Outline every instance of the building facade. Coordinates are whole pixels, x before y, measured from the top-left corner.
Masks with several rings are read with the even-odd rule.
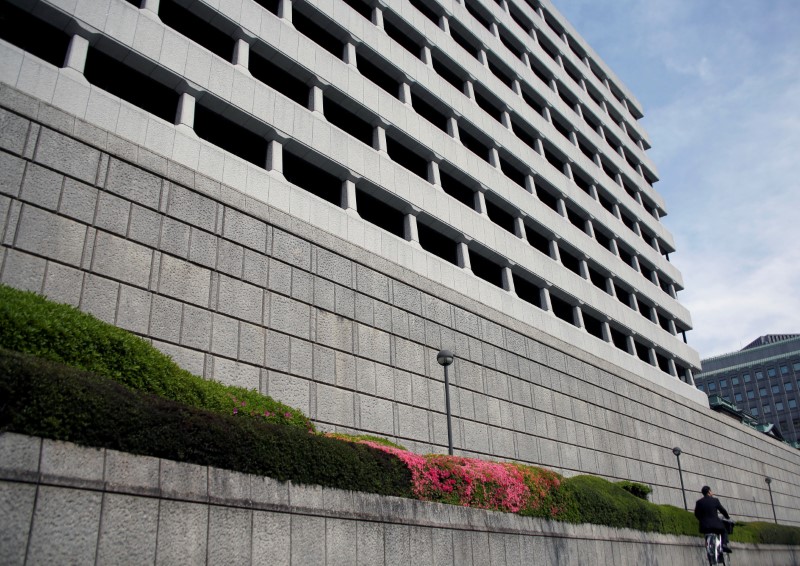
[[[442,451],[447,437],[438,349],[453,349],[454,444],[458,453],[539,463],[567,474],[585,473],[651,483],[656,501],[683,504],[672,448],[680,444],[686,485],[725,484],[733,511],[743,517],[771,517],[763,475],[769,473],[780,496],[779,517],[800,524],[800,456],[784,445],[709,411],[706,395],[692,384],[700,356],[684,342],[692,320],[677,298],[683,278],[669,261],[674,239],[660,222],[666,207],[652,185],[657,179],[638,102],[549,2],[302,0],[44,0],[37,3],[3,0],[0,34],[0,213],[3,250],[0,281],[63,301],[142,336],[198,375],[261,390],[306,412],[323,428],[385,435],[419,451]]]
[[[774,424],[778,430],[778,435],[788,442],[800,446],[800,411],[797,404],[800,399],[800,334],[762,336],[738,351],[702,360],[703,371],[695,376],[697,387],[711,396],[717,395],[740,410],[752,416],[762,428]]]

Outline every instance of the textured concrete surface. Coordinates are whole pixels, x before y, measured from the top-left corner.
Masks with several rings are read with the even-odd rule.
[[[690,500],[703,484],[712,484],[735,516],[745,519],[773,517],[763,476],[772,476],[777,514],[780,521],[800,524],[800,452],[765,437],[629,371],[408,269],[252,198],[244,193],[106,133],[102,141],[84,141],[79,120],[5,85],[0,85],[0,119],[10,127],[0,137],[0,157],[6,164],[0,185],[2,248],[0,282],[41,293],[144,336],[187,369],[205,377],[260,390],[306,412],[324,430],[361,431],[390,437],[417,451],[444,451],[446,444],[442,374],[434,355],[446,346],[458,356],[451,372],[454,438],[457,453],[535,463],[569,474],[586,473],[650,483],[655,502],[683,505],[672,446],[678,446]],[[163,489],[188,501],[207,503],[203,471],[158,469]],[[41,471],[55,483],[69,463],[46,451]],[[101,485],[97,460],[89,449],[83,474],[86,487]],[[145,494],[152,490],[154,470],[121,481]],[[12,468],[25,458],[21,453],[0,466]]]
[[[0,554],[3,564],[218,564],[222,563],[304,565],[394,565],[404,563],[489,566],[568,564],[690,564],[703,562],[704,550],[701,538],[647,534],[592,525],[567,525],[501,513],[294,484],[212,468],[202,468],[209,481],[205,490],[190,494],[190,501],[162,482],[153,494],[143,495],[140,486],[129,478],[150,478],[154,459],[97,449],[103,462],[102,484],[91,489],[79,469],[66,470],[53,485],[53,477],[40,473],[37,462],[0,469]],[[32,453],[56,452],[66,459],[80,459],[87,449],[68,443],[47,441],[11,433],[0,433],[0,462],[19,452]],[[798,548],[734,544],[736,562],[756,565],[800,565]],[[171,479],[170,484],[194,484],[194,469],[164,460],[157,460],[158,465],[187,480]]]

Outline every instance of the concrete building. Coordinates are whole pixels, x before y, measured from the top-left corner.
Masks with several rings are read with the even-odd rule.
[[[443,451],[447,436],[438,348],[453,349],[455,449],[464,454],[540,463],[568,474],[587,473],[651,483],[655,501],[682,502],[672,448],[680,444],[686,485],[729,484],[732,511],[744,517],[772,517],[761,476],[767,468],[785,499],[778,516],[800,524],[800,457],[784,445],[709,411],[706,396],[692,384],[700,356],[684,342],[692,319],[677,298],[683,278],[669,261],[674,239],[660,222],[666,206],[652,185],[657,180],[639,103],[549,1],[331,0],[43,0],[37,3],[3,0],[0,45],[2,283],[43,293],[144,336],[193,373],[258,389],[305,411],[324,429],[354,430],[387,436],[420,451]]]
[[[776,425],[778,436],[800,448],[800,409],[797,404],[800,399],[800,334],[763,335],[740,350],[702,360],[703,371],[695,376],[697,388],[711,396],[716,396],[754,418],[756,423],[766,432],[776,434],[768,425]]]

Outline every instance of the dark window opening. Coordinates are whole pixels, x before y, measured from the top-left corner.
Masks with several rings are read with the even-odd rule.
[[[623,351],[628,352],[627,341],[627,336],[620,331],[612,327],[611,326],[610,332],[612,340],[614,346]]]
[[[513,234],[515,233],[515,226],[514,228],[515,221],[514,216],[499,206],[495,204],[489,199],[485,199],[487,212],[490,220],[507,231]]]
[[[541,309],[541,288],[527,280],[514,273],[512,276],[516,295],[521,299]]]
[[[626,227],[633,231],[635,230],[635,222],[629,215],[624,212],[621,207],[620,214],[621,220]]]
[[[232,59],[235,41],[232,37],[217,28],[188,9],[171,0],[161,0],[158,9],[158,14],[163,23],[183,35],[207,49],[221,58],[230,62]]]
[[[466,1],[465,6],[467,10],[481,25],[487,29],[490,29],[490,18],[483,14],[481,10],[471,1]]]
[[[387,136],[386,140],[387,144],[387,152],[390,158],[397,163],[423,179],[427,180],[428,176],[428,160],[391,137]]]
[[[633,159],[632,155],[628,151],[624,151],[626,161],[630,166],[632,169],[637,170],[638,162]]]
[[[541,188],[537,188],[537,196],[541,202],[553,210],[559,212],[558,202],[558,198],[547,190]]]
[[[544,20],[545,22],[555,34],[561,38],[561,36],[564,32],[562,28],[556,24],[552,15],[550,12],[543,8]]]
[[[548,72],[542,69],[532,60],[531,63],[531,69],[536,77],[540,79],[543,83],[549,87],[551,83],[552,77]]]
[[[276,15],[278,14],[279,6],[279,0],[255,0],[255,2],[272,13]]]
[[[544,40],[542,35],[539,35],[539,39],[538,43],[543,50],[549,57],[555,61],[558,53],[556,48],[552,45],[550,43],[548,40]]]
[[[581,152],[589,159],[594,162],[595,152],[578,137],[578,146]]]
[[[503,33],[500,34],[500,39],[504,46],[513,54],[519,59],[522,59],[522,55],[523,51],[518,47]]]
[[[88,51],[84,74],[88,82],[170,123],[174,123],[176,115],[178,101],[179,97],[178,93],[136,70],[90,46]],[[260,165],[265,163],[266,153],[263,153]]]
[[[451,23],[450,29],[450,33],[455,42],[459,45],[470,54],[470,55],[478,60],[479,48],[475,46],[474,42],[467,39],[463,34],[456,30]]]
[[[509,4],[510,11],[510,15],[514,22],[527,33],[532,29],[532,24],[525,15],[516,8],[516,6]]]
[[[551,113],[553,118],[552,123],[556,130],[566,139],[571,141],[570,136],[571,130],[567,126],[562,123],[560,119],[556,118],[555,113]]]
[[[617,299],[622,303],[628,307],[632,309],[634,308],[631,301],[631,296],[632,294],[621,287],[618,284],[614,283]]]
[[[611,242],[611,238],[604,233],[600,230],[595,227],[594,231],[595,237],[598,243],[610,251],[612,249]]]
[[[475,100],[479,107],[482,109],[498,122],[502,122],[502,110],[496,106],[493,102],[489,100],[489,97],[484,95],[476,88],[474,91],[475,96]]]
[[[512,127],[513,131],[518,138],[532,149],[537,152],[537,137],[535,134],[530,133],[531,130],[522,125],[522,123],[512,118]]]
[[[661,326],[661,328],[668,332],[670,332],[670,327],[669,320],[667,317],[657,310],[656,312],[659,325]]]
[[[405,214],[397,209],[373,196],[357,187],[356,194],[359,215],[365,220],[400,238],[404,238],[405,224]]]
[[[308,107],[309,97],[309,86],[297,76],[296,70],[290,73],[274,63],[263,57],[255,51],[251,50],[249,58],[249,64],[248,68],[251,74],[258,80],[289,98],[298,104],[304,107]]]
[[[647,347],[635,340],[634,339],[634,343],[637,356],[639,359],[649,364],[650,364],[649,349]]]
[[[436,73],[460,92],[463,94],[464,83],[465,81],[456,72],[452,71],[450,67],[455,63],[448,64],[439,59],[437,56],[432,56],[432,64]]]
[[[598,190],[598,199],[602,207],[612,214],[614,214],[614,203],[605,196],[604,192]]]
[[[590,266],[589,265],[588,269],[590,280],[594,286],[600,289],[605,292],[608,292],[607,282],[607,278]]]
[[[658,277],[659,286],[665,293],[670,294],[670,292],[669,283],[660,277]]]
[[[413,108],[419,115],[441,130],[446,132],[447,130],[448,117],[443,113],[432,105],[426,102],[424,99],[417,95],[412,91],[411,95]]]
[[[566,207],[568,220],[576,227],[585,233],[586,227],[586,220],[582,217],[574,210],[570,206]]]
[[[630,185],[624,177],[623,178],[623,188],[628,195],[633,199],[636,200],[636,195],[637,191],[632,187]]]
[[[357,55],[357,67],[359,71],[363,76],[377,85],[395,98],[399,97],[400,82],[388,74],[379,66],[369,60],[359,53]]]
[[[580,260],[576,257],[563,249],[559,249],[559,254],[561,259],[561,263],[568,269],[574,273],[580,276],[581,274],[580,264]]]
[[[298,10],[296,6],[292,9],[292,23],[297,30],[304,35],[341,60],[344,50],[344,42]],[[329,22],[328,27],[334,27]]]
[[[653,270],[642,261],[640,261],[639,264],[641,273],[648,281],[652,282],[653,272]]]
[[[263,168],[266,162],[268,142],[263,137],[224,117],[201,104],[196,104],[195,111],[194,132],[201,138],[237,156]]]
[[[592,183],[582,174],[581,174],[576,166],[573,166],[572,169],[573,175],[573,179],[576,185],[587,194],[591,194],[591,187]]]
[[[283,149],[283,173],[287,181],[333,204],[340,205],[342,181],[336,176],[328,172],[291,152]],[[361,213],[359,201],[359,213],[364,217]]]
[[[619,257],[627,264],[632,267],[634,267],[633,257],[635,256],[630,252],[623,246],[618,244],[617,248],[619,253]]]
[[[600,163],[601,163],[601,167],[605,174],[610,178],[616,182],[616,173],[606,161],[606,160],[601,158]]]
[[[595,103],[597,106],[602,107],[602,96],[596,92],[595,92],[593,88],[587,88],[587,91],[590,97]]]
[[[527,89],[523,88],[522,93],[523,100],[534,110],[540,115],[542,115],[544,110],[544,104],[532,95],[528,93]]]
[[[406,33],[388,19],[384,18],[384,29],[389,36],[391,38],[413,55],[418,58],[421,58],[422,46],[419,44]]]
[[[425,250],[455,265],[458,265],[457,254],[457,242],[435,230],[418,221],[417,226],[420,246]]]
[[[550,250],[550,239],[537,231],[526,225],[525,228],[525,232],[526,238],[530,245],[535,249],[548,257],[552,257]]]
[[[570,64],[565,61],[564,68],[569,77],[579,86],[581,82],[581,77],[579,72]]]
[[[489,161],[489,147],[468,132],[461,128],[459,132],[459,136],[462,143],[465,147],[487,162]]]
[[[513,89],[513,85],[514,79],[509,73],[503,70],[500,66],[495,63],[490,59],[488,62],[489,69],[499,80],[505,84],[508,88]]]
[[[494,262],[471,250],[469,250],[471,268],[474,275],[498,287],[502,288],[502,270],[501,266]]]
[[[523,171],[501,156],[500,157],[500,162],[501,168],[505,176],[520,186],[524,188],[525,186],[526,175]]]
[[[575,326],[575,322],[573,310],[573,306],[567,302],[551,293],[550,296],[550,300],[554,315],[558,318],[567,322]]]
[[[363,17],[371,22],[372,16],[372,9],[371,5],[364,0],[344,0],[347,4]]]
[[[584,311],[582,315],[584,326],[587,332],[591,335],[602,340],[603,338],[602,322],[598,319],[588,314]]]
[[[434,23],[438,25],[439,23],[439,15],[431,8],[427,4],[421,0],[411,0],[410,3],[425,16]]]
[[[564,168],[566,162],[561,158],[557,155],[545,145],[544,148],[544,156],[547,161],[561,173],[565,175]]]
[[[37,18],[30,13],[20,9],[6,1],[1,1],[0,6],[0,38],[33,55],[57,67],[62,67],[65,61],[66,55],[71,38],[67,33]]]
[[[589,111],[584,109],[582,113],[584,121],[595,131],[599,130],[600,123]]]
[[[326,97],[323,104],[324,114],[327,120],[333,125],[338,127],[358,140],[371,147],[373,142],[373,127],[370,123]]]
[[[475,191],[451,175],[440,169],[440,177],[443,191],[447,194],[463,204],[474,210],[475,204]]]
[[[571,96],[567,95],[565,87],[558,88],[558,95],[567,106],[575,112],[575,107],[577,103]]]

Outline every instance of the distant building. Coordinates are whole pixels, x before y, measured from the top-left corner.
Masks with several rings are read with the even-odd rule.
[[[800,334],[763,335],[738,351],[702,360],[703,372],[695,376],[697,387],[709,395],[712,407],[716,406],[733,415],[737,412],[743,417],[745,423],[751,422],[761,431],[800,447],[800,410],[798,404],[800,394]],[[735,406],[735,411],[731,411],[731,405]]]

